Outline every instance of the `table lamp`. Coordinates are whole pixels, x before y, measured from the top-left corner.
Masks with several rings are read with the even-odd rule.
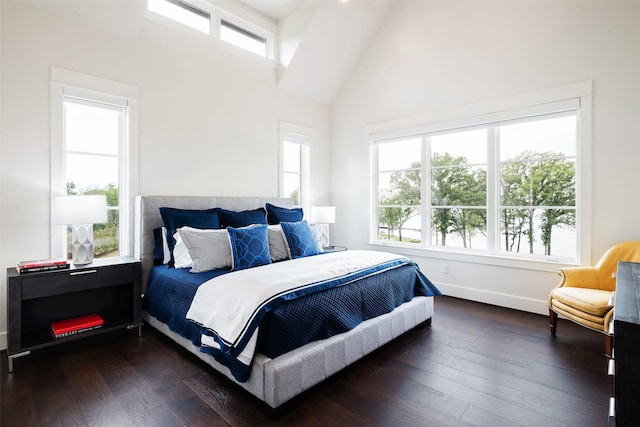
[[[332,249],[329,245],[329,224],[335,223],[335,212],[336,208],[333,206],[312,206],[311,211],[311,222],[317,225],[320,235],[323,248],[328,249]]]
[[[93,236],[93,224],[98,223],[103,223],[107,221],[107,204],[105,195],[66,195],[68,196],[57,196],[55,205],[56,211],[56,224],[70,225],[72,230],[72,261],[74,265],[85,265],[93,262],[94,253]]]

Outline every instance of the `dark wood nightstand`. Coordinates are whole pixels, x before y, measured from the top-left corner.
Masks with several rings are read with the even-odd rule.
[[[7,269],[8,345],[8,371],[13,372],[13,359],[30,354],[32,351],[89,336],[124,328],[129,329],[137,327],[141,336],[141,262],[131,257],[115,257],[96,260],[90,264],[76,267],[72,265],[71,269],[19,274],[14,267]],[[51,330],[51,322],[82,316],[95,313],[102,317],[104,324],[100,328],[60,338],[53,338]]]

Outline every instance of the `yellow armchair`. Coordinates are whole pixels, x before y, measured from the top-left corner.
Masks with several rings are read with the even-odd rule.
[[[617,270],[618,261],[640,262],[640,241],[631,241],[618,244],[607,250],[595,266],[567,268],[560,270],[561,282],[549,295],[549,323],[551,335],[556,336],[558,313],[579,324],[605,334],[605,354],[611,357],[612,337],[609,332],[609,325],[612,319],[614,310],[611,299],[612,292],[615,291],[616,281],[614,274]]]

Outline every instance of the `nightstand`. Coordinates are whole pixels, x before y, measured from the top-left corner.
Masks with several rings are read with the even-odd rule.
[[[8,371],[13,372],[13,359],[29,355],[32,351],[82,338],[123,328],[127,329],[138,328],[138,334],[141,335],[141,262],[131,257],[115,257],[96,260],[91,264],[80,266],[71,265],[71,269],[19,274],[14,267],[7,269],[8,351]],[[95,313],[101,316],[105,323],[99,328],[60,338],[53,338],[51,330],[51,322],[73,318]]]

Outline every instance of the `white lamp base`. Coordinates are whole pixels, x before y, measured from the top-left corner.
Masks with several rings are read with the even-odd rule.
[[[71,225],[72,233],[72,261],[74,265],[84,265],[92,263],[94,256],[93,233],[93,224],[83,224],[79,225]]]
[[[329,224],[317,224],[318,229],[320,236],[320,240],[323,248],[325,248],[329,247]]]

